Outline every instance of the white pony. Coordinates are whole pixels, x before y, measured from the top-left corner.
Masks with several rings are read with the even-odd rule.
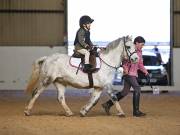
[[[24,112],[26,116],[30,115],[30,112],[36,100],[39,96],[49,84],[53,83],[58,91],[58,100],[63,107],[65,111],[67,116],[74,115],[70,109],[67,105],[65,101],[65,90],[66,86],[71,86],[77,88],[81,88],[81,89],[89,87],[89,82],[87,74],[80,71],[76,75],[77,68],[73,67],[69,64],[70,57],[66,54],[57,54],[59,53],[48,56],[45,56],[38,59],[33,63],[33,68],[31,76],[26,91],[31,93],[32,96],[26,107]],[[135,63],[138,61],[138,56],[135,50],[135,46],[133,43],[131,38],[129,36],[123,37],[113,41],[107,45],[106,49],[99,51],[99,55],[101,62],[101,67],[98,72],[94,73],[93,74],[94,86],[92,91],[90,100],[80,111],[80,116],[85,116],[90,110],[98,101],[103,89],[107,90],[109,95],[113,96],[112,86],[112,82],[114,75],[115,70],[120,66],[122,59],[127,58]],[[119,115],[125,115],[121,108],[118,101],[114,101],[117,110]]]

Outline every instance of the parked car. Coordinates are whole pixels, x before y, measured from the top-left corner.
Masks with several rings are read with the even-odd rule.
[[[151,52],[143,51],[143,62],[145,67],[148,71],[150,76],[150,83],[153,85],[168,85],[168,77],[166,69],[163,65],[163,64],[158,61],[158,58],[155,53]],[[138,80],[139,84],[143,85],[147,85],[147,80],[143,73],[140,71],[138,71]]]

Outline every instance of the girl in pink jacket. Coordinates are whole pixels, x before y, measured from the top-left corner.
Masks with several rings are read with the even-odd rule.
[[[135,43],[137,53],[139,57],[139,59],[138,63],[131,63],[130,61],[126,60],[123,61],[123,67],[124,77],[123,75],[124,81],[124,87],[122,91],[115,94],[111,101],[109,100],[103,104],[102,105],[102,106],[107,114],[110,115],[110,109],[113,105],[114,104],[112,100],[119,101],[120,100],[124,97],[130,92],[130,88],[132,87],[134,89],[133,94],[133,116],[138,117],[145,116],[146,114],[140,111],[139,108],[140,96],[141,88],[137,81],[138,73],[137,74],[138,69],[140,70],[147,76],[149,75],[147,70],[145,68],[143,64],[142,53],[142,49],[145,43],[145,39],[143,37],[139,36],[134,39],[134,45]]]

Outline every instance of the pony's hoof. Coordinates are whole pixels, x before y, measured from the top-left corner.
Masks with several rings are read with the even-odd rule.
[[[86,112],[83,110],[80,111],[80,116],[83,117],[87,116],[86,115]]]
[[[123,113],[118,113],[117,116],[123,118],[125,118],[125,114]]]
[[[85,117],[86,115],[81,113],[80,111],[80,117]]]
[[[29,111],[25,110],[24,113],[25,116],[30,116],[31,115]]]
[[[75,114],[71,112],[72,113],[66,113],[66,116],[69,117],[73,116]]]

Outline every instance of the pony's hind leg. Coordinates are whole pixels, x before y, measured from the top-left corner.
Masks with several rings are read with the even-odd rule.
[[[118,111],[117,116],[121,117],[125,117],[125,114],[121,107],[115,94],[114,93],[110,93],[111,100],[112,100],[117,110]]]
[[[25,108],[24,113],[27,117],[28,116],[30,115],[30,111],[31,111],[34,104],[36,100],[43,91],[45,88],[44,86],[40,85],[38,86],[40,87],[38,87],[33,91],[32,96],[28,103],[28,104]]]
[[[54,83],[54,84],[56,87],[58,91],[58,100],[61,104],[63,107],[66,113],[66,116],[72,116],[73,114],[69,107],[68,106],[65,101],[65,93],[64,95],[65,91],[65,86],[57,82]]]
[[[91,95],[91,97],[88,103],[88,104],[83,107],[82,108],[80,111],[80,115],[83,117],[89,112],[92,107],[96,105],[99,99],[102,92],[102,91],[98,89],[94,89]]]
[[[114,93],[112,85],[111,84],[109,85],[105,85],[107,86],[103,89],[107,89],[106,90],[109,96],[113,102],[118,112],[117,115],[120,117],[125,117],[125,114],[119,103],[115,93]]]

